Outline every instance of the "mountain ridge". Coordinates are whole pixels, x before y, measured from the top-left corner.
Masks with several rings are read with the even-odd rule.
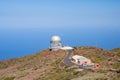
[[[0,61],[0,80],[62,80],[78,80],[76,79],[83,80],[97,80],[95,79],[102,80],[119,80],[120,78],[120,60],[119,62],[120,56],[120,48],[118,48],[111,50],[105,50],[101,48],[95,47],[86,46],[82,46],[80,47],[74,47],[73,54],[75,55],[79,55],[84,56],[92,60],[92,62],[100,64],[100,69],[96,70],[88,69],[86,69],[82,71],[75,71],[79,69],[79,68],[75,66],[72,67],[74,68],[65,65],[63,61],[64,58],[67,53],[67,51],[60,50],[54,51],[49,51],[49,49],[46,49],[35,54],[30,55],[15,59],[6,60]],[[99,77],[94,77],[95,75]],[[114,74],[114,77],[110,77],[113,76]],[[111,73],[113,74],[110,74]],[[88,77],[89,76],[91,77]]]

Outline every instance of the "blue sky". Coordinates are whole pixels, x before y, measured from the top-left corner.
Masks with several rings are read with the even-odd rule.
[[[101,47],[105,49],[112,49],[118,47],[120,47],[120,17],[120,1],[118,0],[1,0],[0,3],[0,55],[0,59],[6,59],[18,57],[30,54],[39,51],[48,47],[49,45],[49,40],[52,35],[56,35],[56,34],[61,36],[63,41],[63,44],[65,44],[73,46],[96,46]]]
[[[119,11],[120,5],[120,1],[118,0],[89,0],[67,0],[34,0],[36,1],[30,0],[2,0],[4,1],[0,1],[0,15],[1,19],[0,20],[2,24],[0,24],[0,26],[6,27],[10,26],[8,27],[42,27],[40,26],[49,27],[56,27],[73,26],[112,26],[119,26],[120,24],[120,9]]]

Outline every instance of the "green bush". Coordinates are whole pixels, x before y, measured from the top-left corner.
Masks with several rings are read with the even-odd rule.
[[[3,77],[1,78],[0,79],[1,80],[14,80],[15,77]]]

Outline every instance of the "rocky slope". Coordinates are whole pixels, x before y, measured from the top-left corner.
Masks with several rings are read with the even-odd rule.
[[[0,80],[120,80],[120,48],[115,49],[107,51],[100,48],[94,47],[75,47],[75,48],[73,52],[74,56],[75,54],[84,56],[92,60],[92,62],[100,64],[100,68],[96,70],[90,69],[86,69],[82,71],[78,70],[79,68],[75,66],[70,66],[72,67],[66,66],[63,62],[63,60],[67,52],[62,50],[54,51],[49,51],[49,49],[44,50],[35,54],[23,57],[16,59],[12,59],[8,60],[0,61]]]

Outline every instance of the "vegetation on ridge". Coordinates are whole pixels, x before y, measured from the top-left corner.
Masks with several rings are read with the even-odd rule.
[[[107,51],[100,48],[94,47],[75,47],[75,49],[73,52],[74,56],[75,54],[84,56],[90,59],[95,63],[99,63],[101,68],[96,70],[88,69],[82,71],[81,72],[77,66],[73,66],[69,67],[64,64],[63,61],[64,58],[67,53],[68,52],[60,50],[56,51],[49,51],[49,49],[47,49],[45,50],[32,55],[27,56],[16,59],[12,59],[8,60],[0,61],[0,80],[62,80],[60,79],[65,80],[120,80],[120,48],[115,49]]]

